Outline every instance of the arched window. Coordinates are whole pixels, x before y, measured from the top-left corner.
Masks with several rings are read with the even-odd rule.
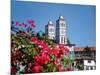
[[[53,32],[53,30],[54,29],[50,28],[50,32]]]
[[[63,43],[63,37],[61,37],[61,43]]]
[[[64,45],[66,43],[65,38],[66,37],[62,37],[64,38]]]
[[[60,25],[63,27],[65,27],[65,24],[63,23]]]

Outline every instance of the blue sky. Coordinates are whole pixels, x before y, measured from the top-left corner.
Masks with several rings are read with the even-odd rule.
[[[31,2],[16,1],[12,1],[11,12],[11,19],[17,21],[27,21],[28,19],[32,19],[36,22],[36,26],[35,31],[37,32],[41,30],[44,31],[45,27],[45,26],[48,22],[49,20],[53,21],[54,25],[56,24],[56,21],[60,15],[64,16],[65,19],[67,24],[67,35],[71,42],[72,43],[76,44],[76,46],[95,46],[96,44],[96,8],[95,6],[87,5],[81,5],[65,4],[48,3]]]

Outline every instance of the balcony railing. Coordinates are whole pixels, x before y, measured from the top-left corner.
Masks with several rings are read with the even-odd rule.
[[[79,55],[75,56],[75,59],[95,59],[97,57],[93,56],[77,56]]]

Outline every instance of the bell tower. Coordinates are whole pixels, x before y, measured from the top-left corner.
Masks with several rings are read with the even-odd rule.
[[[59,16],[59,18],[56,22],[56,42],[60,44],[67,44],[67,40],[66,31],[66,24],[65,20],[63,16]]]
[[[49,39],[50,39],[54,40],[55,38],[55,28],[52,22],[53,21],[49,21],[47,25],[45,27],[45,32],[47,36],[48,34]]]

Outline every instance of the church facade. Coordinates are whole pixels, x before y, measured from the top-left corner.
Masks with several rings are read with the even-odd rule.
[[[58,20],[56,22],[56,26],[53,26],[55,25],[51,22],[53,21],[49,21],[47,25],[45,27],[45,34],[48,35],[49,39],[55,40],[57,42],[55,43],[61,44],[65,44],[63,45],[67,44],[67,36],[66,31],[67,33],[66,29],[67,31],[66,27],[67,29],[67,25],[65,20],[63,16],[59,16]]]

